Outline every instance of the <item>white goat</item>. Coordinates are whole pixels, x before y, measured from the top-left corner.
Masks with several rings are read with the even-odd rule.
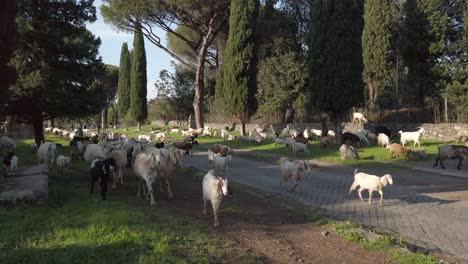
[[[180,129],[176,128],[172,128],[171,130],[170,128],[170,133],[179,133],[180,131]]]
[[[97,159],[102,159],[104,158],[104,154],[103,147],[100,146],[96,144],[88,144],[86,148],[83,156],[86,161],[90,163],[94,160]]]
[[[229,195],[228,194],[228,179],[227,177],[224,179],[220,177],[215,177],[215,170],[210,170],[203,178],[202,188],[204,205],[203,214],[206,215],[206,209],[207,201],[210,201],[212,206],[214,217],[214,226],[217,227],[219,226],[218,215],[218,210],[224,195],[225,196]]]
[[[372,204],[372,193],[375,191],[379,192],[380,196],[380,206],[383,202],[383,193],[382,189],[389,184],[392,185],[393,183],[392,177],[389,173],[381,177],[374,175],[367,174],[362,172],[358,173],[358,169],[354,169],[354,181],[350,187],[349,194],[359,186],[359,189],[357,190],[360,200],[364,203],[361,192],[364,190],[368,190],[369,194],[369,204]]]
[[[293,162],[288,160],[288,159],[283,157],[279,160],[280,168],[282,174],[282,178],[280,184],[280,185],[285,184],[291,179],[293,181],[294,185],[290,191],[294,191],[300,182],[302,181],[304,172],[306,172],[310,170],[310,166],[304,161],[297,161]]]
[[[0,136],[0,153],[2,153],[2,151],[5,151],[6,153],[11,152],[15,152],[16,148],[16,144],[12,139],[7,136]]]
[[[229,135],[228,131],[226,129],[222,129],[224,130],[221,130],[221,137],[223,140],[223,141],[227,140],[227,139]]]
[[[260,133],[255,130],[253,130],[250,132],[249,139],[251,142],[255,142],[259,144],[261,144],[263,140],[263,137],[261,137]]]
[[[141,196],[140,188],[142,188],[144,193],[144,184],[145,182],[150,196],[150,204],[152,207],[155,203],[153,192],[152,185],[158,176],[157,168],[160,164],[161,159],[162,155],[157,151],[154,151],[147,154],[143,152],[139,153],[136,157],[132,168],[135,175],[141,179],[138,184],[138,189],[137,196]]]
[[[123,176],[125,167],[127,164],[128,159],[127,158],[127,151],[124,149],[118,149],[116,150],[112,149],[111,151],[105,154],[106,158],[111,158],[114,162],[113,179],[112,188],[115,189],[117,181],[120,180],[120,184],[123,184]]]
[[[379,146],[388,148],[389,142],[390,144],[390,140],[389,138],[386,134],[382,133],[379,133],[377,138],[378,144]]]
[[[71,158],[66,156],[60,155],[59,155],[56,160],[57,172],[58,175],[64,175],[68,170],[68,168],[71,162]]]
[[[144,141],[142,140],[149,142],[151,141],[151,135],[146,135],[142,134],[137,136],[139,142],[140,141]]]
[[[306,144],[305,144],[298,142],[294,142],[294,144],[292,144],[292,149],[294,154],[297,156],[297,153],[300,152],[309,153],[309,151]]]
[[[164,132],[160,132],[155,135],[155,139],[158,140],[164,141],[166,137],[166,133]]]
[[[160,149],[161,156],[161,160],[160,164],[158,168],[158,177],[160,177],[160,183],[159,188],[162,193],[163,191],[162,184],[163,180],[167,186],[168,198],[174,198],[171,190],[170,185],[169,179],[171,175],[177,168],[180,163],[183,159],[185,155],[185,150],[174,148],[168,149],[170,150],[164,149]]]
[[[289,131],[289,134],[294,138],[299,136],[299,131],[295,130],[297,129],[293,129]]]
[[[37,151],[37,155],[39,163],[45,163],[48,165],[49,169],[52,168],[55,158],[55,154],[57,151],[57,147],[55,142],[50,142],[52,143],[46,143],[41,145]]]
[[[420,146],[420,142],[419,140],[421,135],[425,133],[425,129],[423,128],[419,128],[419,130],[414,132],[402,132],[401,129],[398,133],[400,134],[400,140],[403,147],[404,147],[406,143],[414,142],[414,145],[412,146],[416,146],[417,143],[419,148]]]
[[[13,155],[10,161],[10,168],[8,168],[12,171],[16,170],[18,167],[18,157],[15,155]]]
[[[312,129],[310,130],[311,134],[313,134],[318,137],[321,137],[322,133],[322,131],[317,129]]]
[[[355,120],[359,120],[358,121],[360,124],[363,120],[363,122],[367,122],[369,121],[365,118],[364,114],[357,112],[353,112],[353,118],[352,122],[353,124]]]
[[[202,134],[204,135],[202,136],[212,136],[212,134],[210,130],[206,129],[204,129]]]
[[[294,144],[295,143],[296,143],[294,139],[290,137],[289,137],[284,140],[285,142],[286,147],[288,147],[288,148],[293,146]]]

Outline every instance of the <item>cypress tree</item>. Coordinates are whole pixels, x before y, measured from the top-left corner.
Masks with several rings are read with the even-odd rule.
[[[140,23],[137,23],[135,28],[133,48],[133,56],[131,66],[131,72],[130,107],[132,118],[138,122],[138,130],[140,130],[141,123],[147,118],[147,87],[146,64],[146,55],[144,45],[144,41],[141,27]]]
[[[127,43],[124,42],[122,45],[120,59],[119,73],[118,86],[118,115],[122,118],[124,118],[126,114],[130,107],[130,75],[131,71],[130,54],[128,50]]]
[[[391,71],[390,64],[391,58],[390,58],[392,46],[391,44],[392,32],[392,13],[393,5],[390,0],[365,0],[364,7],[364,27],[362,35],[363,63],[364,64],[363,79],[367,86],[368,94],[368,100],[367,104],[370,110],[371,116],[375,117],[376,111],[376,106],[378,99],[381,94],[385,80],[389,78]]]
[[[323,111],[328,111],[335,122],[337,132],[341,131],[340,123],[343,117],[343,113],[347,111],[353,106],[363,102],[363,91],[362,70],[363,72],[361,38],[363,26],[362,15],[363,6],[361,0],[310,0],[310,31],[308,41],[308,57],[307,62],[310,79],[308,88],[311,95],[309,98],[314,100],[310,102]]]
[[[256,40],[256,23],[259,5],[258,0],[232,0],[230,8],[231,15],[229,21],[229,35],[224,60],[224,89],[226,108],[227,112],[233,115],[241,123],[241,134],[245,135],[245,124],[250,116],[255,110],[256,74],[257,49]]]

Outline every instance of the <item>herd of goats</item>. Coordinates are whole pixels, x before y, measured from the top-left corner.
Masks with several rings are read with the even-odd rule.
[[[53,142],[44,143],[39,146],[35,143],[31,143],[31,150],[36,153],[39,163],[45,163],[51,170],[55,162],[58,176],[65,174],[73,160],[82,158],[90,164],[90,192],[93,192],[95,183],[99,181],[101,198],[105,201],[109,179],[112,180],[112,188],[124,183],[124,169],[130,167],[139,180],[137,196],[143,196],[150,200],[150,205],[155,205],[152,183],[159,181],[159,192],[166,192],[169,198],[173,197],[169,180],[186,155],[192,155],[192,146],[198,144],[197,137],[202,136],[220,137],[224,140],[244,141],[259,144],[268,139],[275,142],[275,147],[282,146],[291,149],[293,153],[308,152],[308,142],[313,139],[317,139],[323,148],[333,146],[338,139],[343,145],[357,147],[364,141],[368,146],[373,142],[390,150],[389,154],[407,155],[411,152],[404,147],[409,143],[420,146],[420,136],[425,133],[424,127],[412,132],[399,132],[401,144],[389,142],[394,134],[386,127],[378,126],[372,131],[361,129],[353,133],[345,131],[337,135],[331,130],[325,131],[307,128],[301,131],[287,127],[280,133],[268,133],[263,129],[257,128],[251,131],[248,136],[231,136],[227,128],[219,131],[208,128],[182,130],[178,128],[173,128],[166,131],[154,131],[149,135],[141,134],[135,139],[116,133],[103,133],[99,134],[88,129],[79,129],[72,132],[56,128],[46,128],[44,133],[51,133],[70,138],[70,156],[60,155],[56,157],[57,144]],[[223,197],[231,193],[228,186],[228,173],[232,159],[230,147],[216,143],[208,149],[209,172],[203,177],[202,186],[204,206],[203,213],[206,214],[206,204],[210,201],[214,215],[214,225],[218,226],[218,210]],[[359,198],[364,202],[361,192],[367,190],[369,194],[369,201],[371,205],[372,193],[377,191],[380,195],[380,204],[383,203],[383,187],[393,183],[391,175],[387,174],[381,177],[354,170],[354,180],[349,191],[357,190]],[[317,166],[306,160],[293,160],[281,158],[278,165],[282,175],[281,185],[292,181],[294,185],[290,191],[294,191],[305,175]],[[434,166],[440,162],[442,169],[444,159],[459,159],[458,169],[460,169],[462,160],[468,159],[468,146],[454,145],[439,146],[439,155]],[[7,136],[0,136],[0,152],[4,153],[3,166],[15,171],[18,165],[15,142]],[[168,148],[166,133],[181,133],[183,141],[175,142]],[[461,131],[455,140],[468,143],[468,131]]]

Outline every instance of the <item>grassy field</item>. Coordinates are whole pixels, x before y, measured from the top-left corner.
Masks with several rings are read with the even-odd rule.
[[[209,263],[226,258],[248,263],[257,263],[257,257],[251,254],[219,247],[220,238],[207,231],[211,228],[204,223],[175,213],[167,208],[158,204],[156,208],[151,208],[135,196],[134,190],[113,192],[105,202],[101,201],[98,192],[91,196],[89,192],[87,164],[82,161],[72,163],[69,176],[57,177],[54,170],[49,178],[49,202],[43,206],[32,206],[24,204],[14,207],[0,208],[0,263],[188,263]],[[17,141],[21,165],[36,163],[36,156],[31,154],[28,143],[32,140]],[[48,136],[46,140],[53,140],[63,146],[59,149],[61,153],[68,153],[68,142],[58,138]]]

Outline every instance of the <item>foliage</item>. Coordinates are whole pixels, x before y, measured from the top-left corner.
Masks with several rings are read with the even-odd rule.
[[[184,120],[188,119],[188,116],[193,113],[192,102],[194,94],[194,82],[195,77],[192,71],[181,65],[177,65],[175,69],[175,74],[172,74],[165,70],[160,71],[160,79],[156,81],[157,98],[150,103],[150,111],[149,115],[151,119],[162,119],[166,121],[173,120]]]
[[[226,109],[228,113],[232,114],[244,125],[248,118],[255,110],[254,105],[254,97],[256,90],[256,61],[257,59],[255,25],[257,17],[259,1],[237,0],[232,0],[230,9],[231,13],[229,21],[230,30],[225,54],[224,67],[224,76],[223,81],[226,100]]]
[[[308,90],[311,94],[311,104],[315,104],[319,108],[325,111],[329,111],[337,121],[342,118],[342,114],[353,106],[358,105],[363,102],[362,61],[361,32],[363,27],[362,14],[363,9],[362,2],[357,0],[332,0],[328,1],[318,0],[311,0],[310,31],[308,46],[308,71],[310,79]]]
[[[0,51],[1,49],[0,58],[0,111],[3,111],[4,103],[7,97],[7,91],[10,84],[14,81],[12,69],[7,65],[12,55],[14,49],[16,30],[15,18],[16,14],[16,1],[1,1],[0,4]]]
[[[292,108],[294,102],[296,103],[294,109],[301,109],[302,105],[298,96],[303,94],[307,78],[306,72],[303,71],[304,65],[298,60],[296,52],[289,52],[277,56],[273,56],[265,59],[259,63],[259,67],[257,79],[258,83],[258,91],[257,98],[259,106],[259,112],[270,113],[275,112],[284,113],[287,108]]]
[[[147,87],[146,64],[146,55],[143,36],[141,30],[140,24],[136,24],[134,36],[133,51],[133,57],[131,65],[131,78],[130,101],[130,105],[131,115],[134,120],[140,123],[144,121],[147,117]]]
[[[123,118],[126,114],[130,107],[130,86],[131,64],[131,59],[130,54],[128,50],[127,43],[124,42],[122,45],[120,57],[120,62],[118,80],[118,115]]]
[[[378,101],[383,92],[385,81],[391,77],[391,61],[394,54],[392,48],[392,43],[393,11],[394,5],[391,0],[366,0],[364,6],[364,26],[362,35],[363,65],[364,63],[363,77],[368,89],[368,100],[367,104],[371,113],[375,113]]]

